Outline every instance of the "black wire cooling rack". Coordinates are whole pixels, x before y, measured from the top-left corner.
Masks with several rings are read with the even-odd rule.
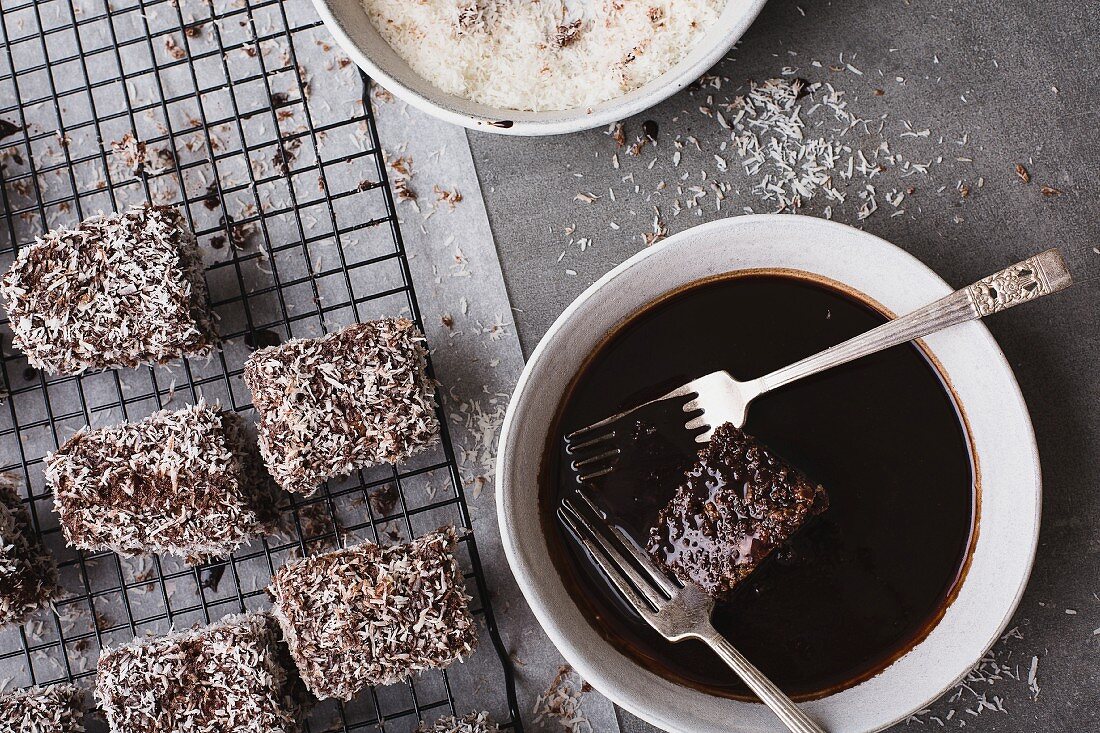
[[[34,526],[59,563],[65,596],[25,625],[0,630],[0,684],[8,688],[70,680],[89,687],[101,647],[267,605],[265,586],[273,570],[289,557],[335,545],[346,538],[386,541],[416,536],[448,521],[469,528],[470,518],[445,418],[440,449],[397,469],[382,466],[333,483],[310,499],[293,498],[285,530],[215,563],[192,569],[169,557],[120,558],[112,553],[80,553],[65,546],[43,479],[42,457],[79,428],[137,420],[153,411],[205,399],[250,414],[250,396],[240,377],[249,350],[290,337],[318,335],[355,321],[403,312],[422,324],[368,96],[368,80],[335,49],[307,0],[0,0],[0,266],[45,229],[143,201],[177,205],[184,211],[203,248],[212,305],[219,315],[224,347],[213,359],[71,377],[45,377],[12,348],[7,320],[0,322],[5,400],[0,406],[0,464],[22,476]],[[377,688],[349,705],[321,705],[306,724],[306,731],[412,731],[421,720],[488,709],[508,728],[520,731],[512,664],[498,634],[474,538],[468,534],[460,556],[483,630],[481,648],[470,662],[399,685]]]

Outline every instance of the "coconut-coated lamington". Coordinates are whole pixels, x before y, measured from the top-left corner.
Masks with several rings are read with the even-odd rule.
[[[299,733],[309,701],[279,639],[278,625],[267,613],[230,615],[211,625],[151,638],[143,638],[103,652],[98,665],[95,695],[113,733]]]
[[[52,489],[63,532],[70,545],[89,551],[110,550],[126,556],[150,552],[184,556],[192,565],[213,557],[224,557],[269,528],[274,519],[274,488],[265,474],[254,444],[247,441],[241,416],[202,402],[177,411],[160,411],[138,422],[79,432],[46,457],[46,480]]]
[[[404,544],[387,547],[367,543],[289,562],[275,573],[269,590],[275,600],[273,611],[308,690],[320,699],[335,698],[347,701],[367,687],[394,683],[422,670],[444,668],[470,654],[476,643],[476,629],[454,552],[458,535],[453,528],[444,528]]]
[[[284,489],[306,495],[313,494],[322,482],[378,463],[398,463],[437,441],[439,429],[434,402],[434,384],[427,374],[425,339],[413,323],[405,318],[389,318],[350,326],[321,338],[292,340],[253,352],[245,366],[244,377],[259,413],[259,447],[270,472]]]
[[[0,695],[0,731],[7,733],[84,733],[83,692],[72,684],[59,684],[44,688],[34,687]]]
[[[418,727],[416,733],[499,733],[501,728],[492,720],[487,712],[469,714],[460,719],[453,716],[443,717],[431,724],[425,723]]]
[[[58,573],[55,563],[37,537],[17,490],[18,482],[11,474],[0,474],[0,626],[10,623],[21,623],[33,612],[47,605],[58,593]]]
[[[21,250],[0,284],[17,347],[26,354],[30,364],[52,374],[79,374],[86,370],[136,366],[143,363],[161,363],[184,356],[208,355],[218,341],[208,303],[203,267],[196,240],[179,210],[172,207],[144,204],[121,213],[91,217],[72,229],[60,228],[49,231]]]
[[[783,543],[811,517],[824,511],[829,504],[825,490],[759,442],[730,423],[717,427],[668,505],[660,511],[649,541],[648,551],[683,581],[695,583],[714,598],[724,598],[774,550]]]

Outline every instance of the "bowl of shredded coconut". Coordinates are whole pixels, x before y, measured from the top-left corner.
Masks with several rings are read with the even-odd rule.
[[[338,43],[361,68],[396,96],[435,116],[467,127],[519,135],[559,134],[606,125],[653,106],[696,80],[729,51],[755,18],[766,0],[313,0]]]

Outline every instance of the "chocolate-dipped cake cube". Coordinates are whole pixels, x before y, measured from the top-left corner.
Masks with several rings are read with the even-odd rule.
[[[17,480],[11,474],[0,474],[0,626],[11,623],[21,623],[33,612],[47,605],[58,593],[58,573],[54,561],[36,536],[28,514],[19,496]]]
[[[492,720],[487,712],[469,714],[460,719],[453,716],[443,717],[431,724],[425,723],[418,727],[416,733],[499,733],[500,727]]]
[[[246,439],[243,420],[234,413],[220,411],[214,406],[202,403],[176,411],[159,411],[139,422],[79,432],[46,458],[46,481],[53,490],[63,532],[70,545],[89,551],[110,550],[128,556],[147,552],[180,555],[192,564],[227,555],[267,529],[274,519],[274,489],[264,472],[254,445]]]
[[[259,448],[272,475],[284,489],[306,495],[313,494],[323,481],[380,463],[399,463],[437,441],[439,428],[434,406],[434,384],[427,374],[424,338],[412,322],[402,317],[349,326],[335,333],[316,339],[293,339],[281,345],[255,351],[246,362],[244,377],[259,415]]]
[[[293,657],[309,690],[320,699],[335,698],[348,701],[368,686],[391,684],[422,670],[444,668],[471,653],[476,642],[476,630],[454,552],[457,538],[454,528],[445,528],[401,545],[383,547],[370,543],[291,561],[275,573],[269,590],[275,599],[273,613],[279,621]]]
[[[828,499],[825,490],[753,438],[727,422],[717,428],[668,505],[659,512],[656,525],[651,531],[648,548],[652,555],[667,566],[680,580],[696,584],[713,597],[723,599],[769,555],[809,519],[827,509]]]
[[[159,637],[143,638],[103,652],[99,660],[95,695],[113,733],[298,733],[309,701],[279,639],[278,625],[268,614],[252,613],[225,617],[214,624]]]
[[[0,731],[7,733],[84,733],[83,692],[72,684],[59,684],[48,687],[34,687],[0,695]]]
[[[91,217],[75,227],[52,229],[20,252],[0,284],[13,331],[14,344],[25,353],[30,364],[52,374],[79,374],[86,370],[136,366],[143,363],[161,363],[184,356],[207,356],[218,342],[213,319],[208,307],[202,262],[196,240],[179,211],[173,207],[144,204],[121,213]]]

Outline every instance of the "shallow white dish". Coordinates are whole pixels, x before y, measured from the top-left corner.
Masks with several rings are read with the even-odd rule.
[[[601,692],[631,712],[670,732],[782,731],[777,719],[762,705],[715,697],[673,684],[639,666],[603,640],[582,615],[555,571],[541,527],[537,500],[540,464],[554,415],[573,376],[608,331],[659,296],[698,280],[740,270],[791,269],[831,280],[890,313],[906,313],[953,290],[930,269],[900,249],[868,233],[820,219],[786,214],[734,217],[690,229],[636,255],[599,280],[568,307],[537,346],[519,381],[502,428],[497,467],[498,513],[506,554],[519,584],[541,625],[568,661]],[[978,484],[977,533],[963,580],[939,624],[917,645],[878,674],[841,692],[805,704],[805,709],[832,733],[878,731],[909,716],[946,692],[982,657],[1004,631],[1027,583],[1037,545],[1041,500],[1039,461],[1028,412],[1007,361],[985,326],[975,320],[924,339],[954,392],[967,424]]]
[[[562,134],[607,125],[652,107],[695,81],[725,55],[758,15],[767,0],[729,0],[717,22],[683,60],[664,74],[630,93],[592,107],[561,111],[525,112],[478,104],[438,89],[410,68],[374,29],[360,0],[313,0],[317,10],[336,40],[353,61],[369,75],[402,100],[438,118],[470,128],[521,136]]]

